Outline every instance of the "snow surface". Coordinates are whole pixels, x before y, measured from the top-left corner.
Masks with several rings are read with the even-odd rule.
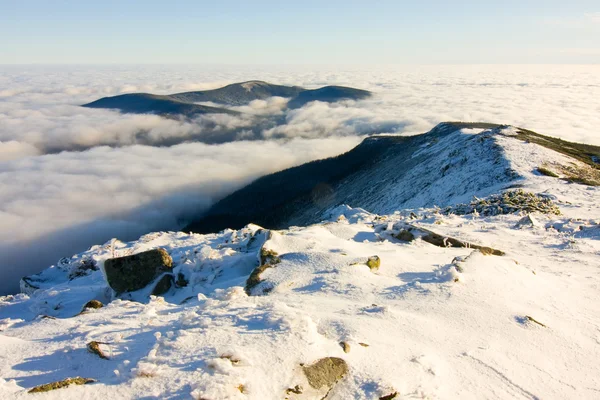
[[[207,235],[166,232],[150,233],[133,242],[112,241],[62,261],[32,278],[41,289],[0,299],[0,398],[118,399],[123,398],[283,399],[287,388],[304,383],[300,367],[324,357],[343,357],[350,371],[332,390],[327,399],[373,399],[398,391],[399,398],[484,399],[592,399],[600,397],[600,209],[598,188],[569,183],[534,172],[541,162],[576,162],[537,145],[517,141],[505,131],[492,137],[502,155],[501,164],[518,173],[523,189],[552,196],[564,215],[534,215],[532,224],[523,223],[521,215],[501,215],[493,217],[442,215],[435,208],[407,209],[380,215],[342,205],[329,211],[320,224],[271,232],[254,225]],[[84,260],[94,259],[100,267],[107,258],[135,253],[158,247],[166,249],[174,260],[174,272],[183,274],[190,284],[149,300],[143,290],[124,299],[115,299],[100,269],[69,281],[69,275]],[[418,239],[407,244],[392,237],[401,223],[408,223],[463,240],[503,250],[506,256],[488,256],[469,248],[439,248]],[[262,282],[247,295],[243,288],[251,271],[258,265],[261,248],[277,252],[281,262],[261,273]],[[26,392],[34,386],[76,376],[97,379],[97,383],[33,395]],[[101,348],[110,359],[104,360],[86,350],[89,341],[105,342]],[[83,305],[94,298],[108,305],[80,314]],[[372,271],[364,264],[374,254],[381,258],[380,270]],[[346,354],[339,343],[343,341],[351,346]],[[467,162],[466,172],[475,168]]]

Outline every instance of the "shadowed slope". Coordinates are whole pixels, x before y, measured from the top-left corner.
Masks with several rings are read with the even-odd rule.
[[[506,127],[498,124],[450,122],[440,124],[428,133],[415,136],[378,136],[365,139],[359,146],[337,157],[312,162],[263,177],[216,203],[209,211],[186,227],[185,231],[214,232],[227,228],[239,228],[251,222],[270,228],[282,228],[292,225],[302,225],[317,222],[325,210],[337,204],[347,204],[353,207],[361,207],[376,213],[388,213],[404,208],[443,206],[469,201],[473,195],[488,196],[522,178],[513,168],[502,146],[494,139]],[[564,142],[567,146],[558,151],[568,155],[575,153],[593,163],[588,155],[592,153],[600,157],[600,147]],[[522,131],[540,142],[553,143],[548,148],[555,150],[559,139],[550,138],[528,131]],[[526,137],[511,136],[525,145]],[[460,129],[486,130],[480,134]]]

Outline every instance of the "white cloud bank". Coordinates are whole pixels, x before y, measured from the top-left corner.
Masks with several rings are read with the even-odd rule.
[[[62,257],[113,237],[129,239],[152,230],[177,228],[186,217],[207,207],[216,200],[261,175],[314,159],[336,155],[351,148],[361,140],[355,135],[374,131],[413,134],[426,131],[441,121],[452,120],[484,121],[513,124],[569,140],[600,144],[600,70],[594,66],[495,66],[337,68],[183,67],[20,67],[0,67],[0,282],[0,293],[15,289],[19,276],[35,272]],[[78,106],[104,96],[141,91],[161,94],[218,87],[228,83],[253,79],[312,87],[337,84],[372,90],[377,96],[364,101],[335,104],[312,103],[300,109],[282,112],[282,99],[255,102],[237,109],[251,115],[243,117],[217,116],[195,121],[181,121],[146,115],[122,115],[112,111],[82,108]],[[195,143],[164,147],[134,145],[141,142],[158,143],[174,139],[182,140],[201,133],[207,123],[247,128],[264,115],[276,115],[282,119],[282,125],[266,127],[262,134],[265,138],[283,138],[287,140],[242,142],[214,145]],[[44,153],[89,148],[87,151],[68,151],[52,154]]]

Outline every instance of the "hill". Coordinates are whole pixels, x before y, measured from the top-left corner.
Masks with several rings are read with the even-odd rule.
[[[211,113],[217,113],[238,114],[226,107],[245,105],[255,100],[263,100],[275,96],[289,98],[294,108],[299,107],[311,101],[317,101],[332,102],[349,99],[362,99],[372,95],[368,91],[336,86],[328,86],[314,90],[309,90],[296,86],[288,86],[276,85],[261,81],[248,81],[228,85],[224,87],[212,90],[178,93],[170,95],[157,95],[145,93],[137,93],[106,97],[83,105],[83,107],[94,108],[115,109],[125,113],[148,114],[148,113],[169,116],[180,115],[188,117]],[[224,107],[213,107],[196,104],[205,102],[218,104]]]
[[[485,196],[514,185],[533,171],[522,171],[519,152],[527,153],[530,148],[548,149],[548,161],[537,160],[541,172],[544,165],[554,158],[555,152],[574,159],[560,163],[561,175],[573,180],[578,176],[589,176],[589,183],[598,182],[598,165],[594,160],[600,159],[600,147],[566,142],[522,129],[492,124],[470,123],[442,123],[426,134],[414,136],[375,136],[366,139],[354,149],[337,157],[313,162],[263,177],[218,202],[202,216],[183,230],[203,233],[214,232],[227,228],[239,228],[251,222],[271,228],[281,228],[318,222],[320,215],[331,206],[342,204],[363,208],[373,212],[385,214],[404,208],[446,206],[470,200],[473,195]],[[505,143],[519,149],[507,157]],[[578,166],[568,171],[574,161]],[[578,171],[591,171],[582,175]]]
[[[55,399],[108,398],[282,399],[297,400],[337,399],[466,398],[488,399],[597,398],[600,265],[599,147],[566,142],[519,128],[494,124],[442,123],[427,134],[411,137],[385,136],[369,138],[351,152],[264,177],[214,206],[218,213],[238,224],[255,217],[281,230],[251,224],[214,233],[154,232],[127,243],[116,239],[63,259],[38,274],[21,279],[21,294],[0,298],[0,398],[29,397],[28,392]]]
[[[181,101],[171,96],[165,96],[142,93],[135,93],[133,94],[127,94],[111,97],[106,97],[84,105],[84,107],[93,108],[112,109],[116,109],[124,113],[146,114],[148,113],[166,116],[171,116],[180,115],[188,117],[197,116],[203,114],[217,114],[221,113],[234,115],[239,113],[223,108],[213,107],[195,104]]]
[[[368,91],[340,86],[327,86],[325,87],[313,90],[305,90],[298,93],[287,105],[291,108],[298,108],[303,106],[312,101],[330,102],[334,102],[342,100],[359,100],[367,98],[372,94]]]

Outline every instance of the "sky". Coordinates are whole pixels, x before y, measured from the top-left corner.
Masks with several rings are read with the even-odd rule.
[[[44,0],[0,0],[0,64],[326,64],[502,64],[541,63],[600,64],[600,4],[597,0],[457,1],[436,0],[422,1],[336,1],[206,1],[106,0],[102,1]]]

